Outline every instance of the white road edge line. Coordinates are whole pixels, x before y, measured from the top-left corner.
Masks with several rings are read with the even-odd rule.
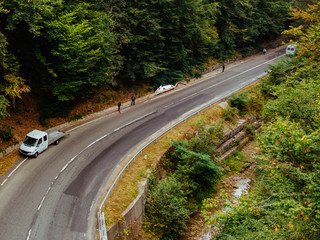
[[[28,236],[27,235],[27,240],[29,240],[31,235],[32,229],[29,229]]]
[[[46,195],[44,196],[43,197],[38,207],[38,212],[40,210],[43,203],[46,197]]]
[[[101,119],[106,117],[107,116],[109,115],[105,115],[103,116],[102,116],[98,118],[92,120],[86,123],[84,123],[67,131],[66,132],[68,133],[77,129],[84,126],[96,121],[100,120]]]
[[[1,184],[2,187],[4,184],[13,173],[25,162],[28,158],[26,158],[14,169],[8,176]]]

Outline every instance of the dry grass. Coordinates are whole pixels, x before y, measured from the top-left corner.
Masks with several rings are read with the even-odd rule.
[[[21,157],[18,152],[18,150],[14,150],[14,151],[8,154],[1,158],[0,159],[0,176],[6,172],[17,160],[21,158]]]

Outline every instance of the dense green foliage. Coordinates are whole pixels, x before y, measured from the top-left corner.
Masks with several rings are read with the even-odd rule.
[[[230,210],[217,213],[216,218],[209,218],[209,222],[215,223],[222,231],[213,239],[319,239],[320,233],[320,116],[320,72],[319,59],[320,53],[319,48],[320,4],[318,3],[306,11],[293,11],[293,17],[301,19],[305,22],[304,27],[293,28],[287,32],[297,37],[299,50],[293,61],[283,61],[273,67],[269,78],[264,80],[262,93],[266,94],[270,99],[266,104],[264,110],[265,119],[270,122],[264,125],[258,137],[260,150],[259,161],[257,168],[257,177],[249,195],[245,195],[240,198],[238,204],[229,206]],[[209,201],[205,201],[205,208],[209,206]]]
[[[149,183],[146,207],[146,229],[165,238],[174,239],[183,233],[190,216],[196,209],[197,204],[201,203],[204,198],[214,190],[214,186],[220,176],[220,169],[214,163],[215,151],[210,151],[211,157],[207,154],[209,148],[214,149],[217,142],[217,138],[221,132],[221,128],[214,126],[207,132],[205,128],[199,122],[199,134],[193,138],[189,142],[181,141],[174,141],[171,148],[164,156],[162,160],[163,169],[166,173],[162,180],[157,180],[154,175],[149,179]]]
[[[8,141],[12,139],[14,135],[12,132],[12,128],[10,126],[6,125],[1,125],[0,128],[1,135],[4,140]]]
[[[230,106],[233,107],[237,108],[240,112],[240,113],[242,112],[246,109],[246,105],[248,101],[248,98],[246,94],[242,92],[236,95],[233,95],[229,98]]]
[[[14,100],[16,93],[28,92],[30,89],[47,101],[42,104],[46,110],[46,105],[58,105],[52,109],[59,109],[60,103],[69,102],[80,97],[85,97],[97,87],[107,83],[112,85],[146,83],[154,87],[164,83],[175,83],[188,73],[198,77],[201,72],[192,71],[196,65],[199,69],[207,58],[217,58],[223,60],[231,56],[236,50],[241,49],[244,55],[253,48],[260,48],[261,43],[274,39],[288,26],[289,3],[297,6],[303,1],[261,0],[230,1],[226,0],[129,0],[82,0],[78,1],[52,0],[41,1],[29,0],[1,0],[0,5],[0,73],[1,85],[9,85],[7,74],[17,87],[15,93],[5,96]],[[45,116],[55,115],[56,111],[46,111]],[[4,102],[0,101],[1,109],[6,109]],[[0,94],[4,95],[3,87],[0,87]]]
[[[258,46],[261,42],[272,39],[280,34],[283,30],[288,19],[289,1],[260,0],[256,1],[244,0],[246,1],[238,0],[235,1],[231,0],[218,0],[219,8],[219,16],[217,22],[217,27],[219,35],[219,46],[217,50],[222,59],[224,59],[232,54],[236,48],[242,48],[243,54]]]
[[[153,84],[158,84],[163,82],[174,83],[181,78],[191,65],[203,60],[203,55],[205,55],[211,40],[217,38],[214,24],[215,20],[216,4],[198,0],[168,1],[105,1],[101,0],[105,9],[112,12],[116,25],[117,40],[120,44],[120,53],[123,58],[122,66],[120,76],[125,81],[133,82],[151,79]]]
[[[8,100],[2,95],[0,95],[0,119],[1,119],[7,116],[8,113],[7,112],[6,108],[9,104]]]
[[[152,228],[156,234],[165,234],[166,236],[175,237],[179,235],[183,232],[190,217],[191,212],[187,204],[187,198],[185,188],[183,183],[179,182],[175,177],[169,177],[155,185],[149,184],[149,190],[147,202],[147,212],[148,222],[149,228]],[[155,184],[155,182],[150,182]]]

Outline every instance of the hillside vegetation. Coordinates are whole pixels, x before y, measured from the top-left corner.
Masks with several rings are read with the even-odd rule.
[[[277,37],[289,26],[289,6],[299,7],[313,1],[297,0],[288,1],[280,0],[247,0],[243,1],[209,0],[171,0],[157,1],[141,0],[137,1],[91,0],[70,1],[58,0],[1,0],[0,5],[0,76],[1,80],[0,97],[0,118],[4,118],[8,113],[9,103],[14,110],[16,98],[21,98],[22,93],[31,92],[38,98],[41,113],[40,117],[41,123],[45,125],[45,119],[49,117],[64,116],[80,98],[90,98],[97,88],[106,84],[115,88],[147,83],[152,89],[162,83],[174,83],[187,74],[200,77],[203,63],[211,57],[223,61],[240,49],[243,56],[256,47],[261,49],[261,44]]]
[[[260,153],[258,157],[259,164],[256,170],[257,178],[254,183],[250,194],[241,198],[239,204],[231,206],[229,211],[221,211],[214,217],[209,218],[208,222],[213,223],[220,229],[216,239],[319,239],[320,235],[320,135],[319,129],[320,125],[320,69],[319,65],[320,55],[319,47],[320,13],[320,3],[310,7],[309,11],[293,11],[293,18],[302,20],[303,25],[285,32],[295,37],[298,41],[299,51],[297,56],[290,61],[282,61],[272,68],[269,78],[262,83],[263,94],[269,98],[263,110],[263,116],[266,122],[258,138]],[[209,209],[214,200],[205,203],[205,209]]]

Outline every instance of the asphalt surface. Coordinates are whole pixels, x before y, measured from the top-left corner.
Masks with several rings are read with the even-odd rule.
[[[97,224],[96,213],[103,196],[123,161],[127,160],[127,155],[135,153],[137,149],[150,136],[168,124],[177,121],[181,116],[206,103],[226,96],[264,74],[270,64],[274,64],[276,57],[284,54],[285,50],[282,48],[263,55],[255,56],[241,63],[226,66],[224,74],[220,69],[206,75],[197,83],[154,97],[142,102],[137,99],[136,105],[123,108],[121,115],[116,110],[104,114],[85,123],[66,129],[69,135],[61,140],[58,146],[51,146],[37,157],[21,160],[20,164],[11,169],[0,178],[0,240],[21,240],[26,239],[47,240],[96,239],[97,233]]]

